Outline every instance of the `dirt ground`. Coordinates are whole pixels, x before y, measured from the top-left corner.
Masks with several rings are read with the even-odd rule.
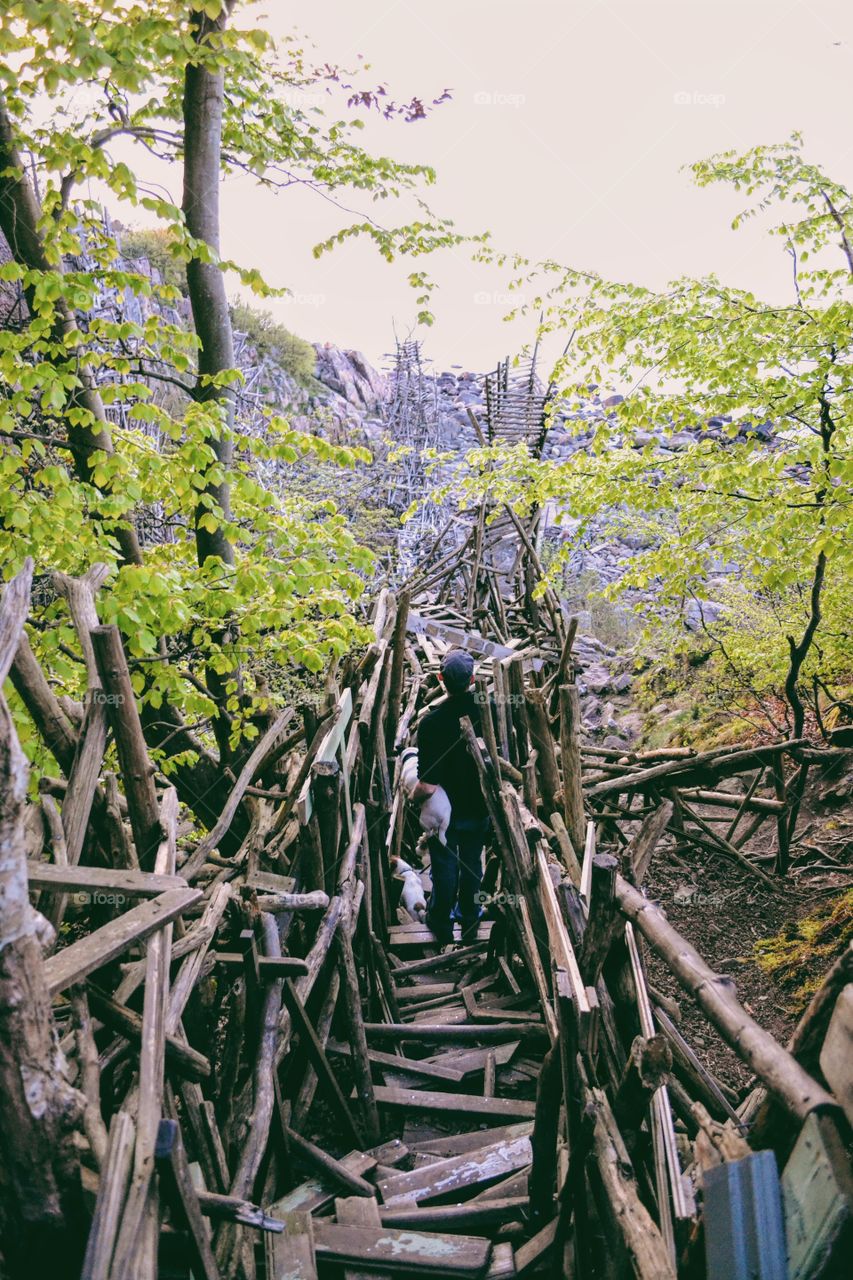
[[[755,955],[755,943],[780,932],[786,925],[803,919],[847,889],[853,881],[853,806],[828,807],[819,801],[820,783],[809,788],[791,851],[792,862],[789,874],[770,889],[728,858],[692,847],[676,850],[672,837],[662,842],[652,860],[646,883],[648,896],[661,904],[671,924],[691,942],[713,969],[735,980],[739,1000],[760,1025],[786,1044],[800,1013],[793,993],[760,968]],[[750,1073],[712,1028],[690,998],[683,993],[665,965],[648,954],[649,979],[666,994],[680,1001],[682,1013],[681,1032],[720,1081],[741,1092],[748,1090]],[[743,850],[753,857],[775,852],[775,824],[770,818]],[[722,810],[700,809],[703,818],[719,817]],[[772,870],[772,860],[761,862],[764,870]]]

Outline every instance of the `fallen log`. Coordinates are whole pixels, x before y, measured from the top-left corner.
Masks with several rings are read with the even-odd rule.
[[[834,1098],[800,1066],[796,1059],[750,1017],[736,999],[732,979],[714,972],[691,945],[671,926],[658,908],[621,877],[617,875],[616,894],[621,910],[640,930],[652,948],[668,965],[682,986],[693,998],[725,1040],[767,1086],[770,1091],[791,1114],[802,1120],[817,1107],[838,1108]]]
[[[656,765],[612,779],[600,782],[588,789],[587,796],[596,799],[603,796],[644,789],[663,778],[671,778],[677,782],[679,775],[685,774],[689,776],[702,770],[722,776],[751,768],[807,744],[806,738],[786,740],[782,742],[733,752],[726,748],[724,755],[719,748],[698,754],[686,759],[681,758]]]

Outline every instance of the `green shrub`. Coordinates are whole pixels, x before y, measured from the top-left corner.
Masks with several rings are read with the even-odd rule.
[[[137,229],[123,231],[120,238],[120,248],[122,256],[129,260],[145,258],[157,269],[164,284],[176,288],[185,296],[187,295],[186,271],[184,262],[175,258],[170,251],[171,238],[168,230],[158,229]]]
[[[276,362],[299,383],[304,384],[313,377],[316,366],[316,354],[312,344],[291,333],[282,325],[275,322],[269,312],[261,311],[243,303],[237,303],[231,306],[232,324],[235,330],[245,333],[249,341],[255,348],[260,358],[268,358]]]

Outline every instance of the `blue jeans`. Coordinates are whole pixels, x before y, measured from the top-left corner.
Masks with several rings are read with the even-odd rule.
[[[429,840],[432,888],[427,911],[427,923],[441,946],[453,942],[453,925],[452,917],[456,904],[462,926],[462,942],[466,943],[475,941],[482,907],[477,899],[482,879],[482,855],[489,824],[489,818],[452,819],[447,832],[447,845],[442,845],[436,837]]]

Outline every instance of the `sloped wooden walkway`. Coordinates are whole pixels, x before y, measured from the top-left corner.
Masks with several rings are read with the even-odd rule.
[[[261,737],[211,831],[195,846],[180,832],[176,793],[148,764],[134,700],[107,696],[130,685],[117,631],[97,623],[92,580],[70,591],[93,684],[60,806],[44,794],[45,850],[28,858],[22,812],[6,819],[12,871],[54,927],[71,914],[74,940],[27,944],[28,982],[52,1088],[72,1118],[78,1197],[63,1271],[91,1278],[177,1276],[311,1280],[316,1275],[666,1277],[704,1274],[703,1241],[750,1230],[710,1206],[703,1179],[774,1150],[781,1166],[798,1134],[837,1153],[826,1131],[844,1136],[844,1110],[816,1069],[813,1051],[850,969],[836,971],[802,1034],[813,1055],[800,1061],[763,1031],[738,1001],[729,979],[713,972],[642,891],[657,841],[671,828],[766,877],[737,843],[738,823],[775,822],[781,850],[790,834],[781,762],[804,751],[802,743],[714,753],[659,752],[647,759],[583,746],[574,665],[574,627],[551,592],[537,598],[538,563],[522,530],[514,563],[499,587],[488,574],[468,573],[475,609],[458,594],[465,564],[443,565],[438,583],[427,567],[407,591],[380,594],[373,615],[374,640],[363,655],[330,672],[321,708],[280,714]],[[477,654],[484,737],[465,729],[492,820],[478,941],[442,955],[428,929],[402,909],[392,860],[401,856],[429,876],[395,763],[438,690],[434,676],[446,648],[460,643]],[[739,1106],[680,1033],[678,1005],[649,986],[644,959],[649,948],[661,957],[719,1034],[754,1071],[756,1089]],[[6,590],[0,629],[5,670],[14,659],[26,613],[26,573]],[[695,811],[697,790],[733,812],[724,838]],[[250,834],[235,855],[219,849],[240,805],[251,810]],[[6,984],[17,981],[7,894],[0,909]],[[0,1062],[13,1064],[22,1013],[4,1014]],[[116,741],[124,793],[102,771],[108,733]],[[108,805],[117,816],[107,848],[98,819]],[[471,621],[498,613],[498,637]],[[747,770],[756,775],[748,787],[721,788]],[[74,1228],[86,1251],[74,1271]],[[7,1182],[5,1212],[21,1211]]]

